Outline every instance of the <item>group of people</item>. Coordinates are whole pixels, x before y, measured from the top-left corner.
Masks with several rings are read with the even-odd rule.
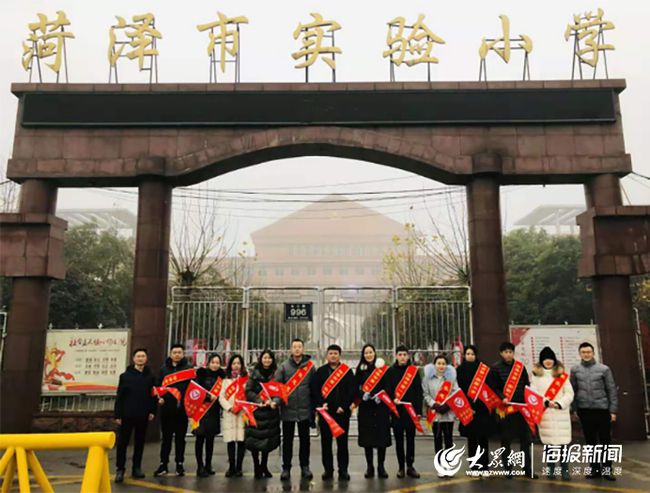
[[[398,345],[392,366],[379,357],[372,343],[364,345],[355,371],[341,360],[342,347],[334,344],[327,348],[325,365],[318,367],[305,352],[303,340],[293,339],[290,357],[278,365],[273,351],[263,350],[249,375],[241,355],[231,355],[224,369],[219,354],[210,355],[204,368],[194,369],[185,357],[183,345],[174,344],[157,378],[148,367],[146,349],[135,349],[132,363],[120,377],[114,413],[119,426],[116,482],[124,480],[127,448],[132,432],[135,436],[132,477],[143,478],[141,463],[147,424],[160,412],[161,433],[160,464],[153,476],[166,476],[173,442],[175,446],[175,474],[184,475],[185,438],[189,423],[195,436],[197,476],[206,477],[215,474],[212,464],[215,437],[221,432],[228,451],[227,477],[241,477],[246,448],[251,451],[255,479],[272,478],[268,465],[268,454],[282,445],[282,469],[280,477],[283,482],[291,478],[294,435],[298,429],[300,477],[310,481],[310,429],[319,426],[324,480],[334,479],[333,440],[337,442],[338,481],[350,480],[348,441],[351,414],[357,410],[358,445],[364,449],[367,464],[364,478],[388,478],[385,466],[386,450],[394,441],[398,466],[397,477],[421,477],[415,467],[415,437],[422,415],[432,427],[435,452],[452,447],[455,412],[448,404],[448,397],[459,392],[465,396],[471,419],[461,419],[460,434],[468,439],[468,457],[479,457],[472,467],[480,472],[488,470],[490,436],[497,434],[507,458],[512,443],[518,440],[523,453],[525,474],[534,478],[530,459],[531,423],[516,407],[523,402],[526,385],[543,397],[544,409],[538,428],[542,444],[561,445],[571,443],[571,409],[578,412],[587,444],[610,443],[610,425],[616,418],[616,389],[610,368],[595,361],[593,347],[587,342],[580,346],[581,363],[571,369],[570,378],[550,347],[542,349],[531,379],[522,363],[514,358],[514,345],[505,341],[499,348],[500,360],[490,367],[481,361],[476,346],[465,347],[463,362],[455,369],[441,353],[421,372],[411,363],[408,347]],[[614,479],[610,464],[593,464],[590,476]],[[561,464],[561,478],[569,480],[568,464]],[[199,405],[188,407],[187,399],[200,399]]]

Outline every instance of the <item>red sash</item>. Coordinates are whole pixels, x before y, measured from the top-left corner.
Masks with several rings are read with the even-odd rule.
[[[523,362],[516,360],[513,364],[513,366],[510,372],[503,389],[503,393],[504,397],[507,401],[511,401],[524,368]],[[518,409],[511,405],[505,405],[502,403],[497,408],[496,412],[502,419],[507,415],[516,413]]]
[[[405,394],[408,390],[414,379],[418,371],[417,367],[413,365],[409,365],[400,381],[397,386],[395,390],[395,398],[401,401]]]
[[[194,422],[197,427],[203,417],[213,405],[217,402],[216,400],[219,396],[223,382],[223,381],[219,376],[213,386],[208,392],[213,395],[215,399],[207,402],[203,402],[194,413],[190,419],[194,428]]]
[[[437,394],[435,399],[435,403],[440,404],[444,402],[448,395],[452,387],[452,381],[444,381],[441,386]],[[429,408],[427,412],[427,423],[432,424],[435,418],[436,413],[433,408]]]
[[[387,365],[382,366],[384,367],[379,368],[375,368],[373,372],[369,376],[364,383],[362,387],[362,391],[370,393],[376,386],[385,374],[388,369]]]
[[[182,382],[183,381],[192,379],[196,378],[196,371],[192,368],[188,369],[166,375],[162,382],[162,387],[167,387],[170,385]]]
[[[313,366],[313,362],[310,360],[306,365],[298,369],[294,374],[288,381],[285,386],[287,391],[287,395],[290,396],[293,391],[300,385],[307,375]]]
[[[419,432],[424,433],[424,430],[421,424],[413,405],[409,402],[400,402],[405,408],[415,427]]]
[[[555,377],[551,384],[546,391],[544,395],[545,398],[552,401],[557,395],[560,390],[566,381],[569,377],[568,372],[564,372],[557,377]]]
[[[238,400],[245,401],[245,386],[249,376],[241,376],[232,381],[226,389],[225,396],[228,401],[234,394],[236,398],[235,402],[232,408],[231,407],[231,412],[235,414],[242,410],[242,406],[236,401]]]
[[[321,389],[321,395],[325,400],[331,392],[342,379],[349,370],[350,369],[345,363],[341,363],[336,369],[330,376],[323,385]]]
[[[489,368],[485,363],[480,363],[478,368],[472,380],[467,393],[467,397],[475,401],[478,396],[480,390],[489,372]]]
[[[152,388],[152,396],[161,397],[168,393],[172,395],[178,402],[180,405],[181,397],[180,391],[176,388],[169,386],[191,379],[196,378],[196,371],[192,368],[188,369],[173,373],[165,376],[162,382],[162,386]]]
[[[503,393],[505,398],[509,401],[511,401],[521,376],[524,369],[524,366],[522,362],[517,360],[514,363],[507,380],[504,386]]]
[[[485,405],[491,414],[493,409],[498,407],[502,401],[494,391],[484,382],[480,389],[478,397]]]

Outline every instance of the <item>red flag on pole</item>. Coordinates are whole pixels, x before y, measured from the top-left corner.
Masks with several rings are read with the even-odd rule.
[[[273,381],[268,382],[262,382],[261,384],[263,388],[265,393],[268,395],[269,399],[274,397],[278,397],[283,401],[285,405],[288,404],[288,392],[285,385],[279,382]]]
[[[452,394],[445,402],[456,415],[461,423],[465,426],[473,420],[474,414],[473,410],[463,391],[460,388]]]
[[[520,412],[526,422],[531,430],[532,434],[535,435],[536,433],[535,424],[533,416],[531,412],[525,403],[518,403],[510,402],[509,405],[511,405],[515,410]]]
[[[484,382],[478,394],[478,398],[483,402],[490,412],[501,404],[501,400],[495,392]]]
[[[204,401],[207,394],[207,390],[192,380],[189,384],[184,397],[184,403],[185,411],[188,417],[192,417],[196,412],[200,406]]]
[[[542,421],[542,416],[545,410],[544,403],[544,397],[540,394],[536,392],[528,386],[526,385],[524,395],[526,405],[531,414],[534,423],[538,424]]]
[[[345,431],[334,419],[327,411],[325,407],[320,407],[315,409],[322,417],[326,421],[334,439],[345,433]]]
[[[392,412],[397,416],[399,416],[399,414],[396,407],[394,402],[390,399],[389,395],[387,394],[385,390],[381,391],[374,395],[379,398],[383,403],[387,405],[391,412]]]
[[[241,408],[241,409],[244,414],[244,418],[248,421],[248,425],[254,427],[258,426],[256,420],[254,416],[254,411],[256,407],[260,407],[260,405],[252,402],[239,400],[237,398],[234,403],[238,404]]]

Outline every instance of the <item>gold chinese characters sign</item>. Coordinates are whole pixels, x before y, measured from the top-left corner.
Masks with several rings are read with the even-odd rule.
[[[210,82],[217,82],[217,64],[222,73],[225,73],[227,63],[235,63],[235,82],[239,82],[240,77],[239,64],[240,30],[240,24],[248,24],[248,19],[244,16],[229,17],[218,11],[216,21],[196,26],[199,32],[209,31],[209,42],[207,50],[210,61]],[[219,47],[218,54],[216,50],[217,46]]]
[[[71,24],[64,11],[57,11],[57,17],[50,21],[47,16],[41,13],[37,14],[38,21],[27,25],[30,33],[26,41],[23,41],[22,67],[29,72],[29,79],[31,83],[34,66],[36,63],[39,79],[42,83],[42,74],[40,60],[54,58],[52,63],[47,63],[48,67],[56,73],[56,79],[58,83],[62,61],[65,65],[66,83],[68,78],[65,40],[75,38],[73,33],[64,29]]]
[[[154,13],[133,15],[130,22],[121,16],[116,16],[117,22],[110,27],[108,55],[109,69],[109,82],[118,82],[118,65],[121,58],[138,61],[139,71],[149,71],[149,83],[158,82],[158,40],[164,38],[156,26]],[[58,83],[62,67],[68,81],[66,41],[76,37],[69,29],[71,23],[64,11],[57,11],[52,20],[42,13],[37,14],[38,21],[27,24],[29,34],[22,44],[22,67],[29,72],[30,82],[35,71],[38,75],[39,81],[43,81],[41,60],[45,60],[45,65],[55,73]],[[403,65],[409,68],[425,64],[427,68],[427,80],[431,81],[431,65],[440,61],[434,52],[437,46],[447,43],[424,22],[425,15],[420,13],[414,23],[409,24],[404,16],[396,16],[387,23],[386,47],[381,56],[389,60],[391,81],[395,80],[395,68]],[[320,59],[332,72],[332,81],[336,81],[337,56],[344,52],[335,42],[335,34],[343,29],[341,24],[318,13],[311,13],[311,21],[299,22],[293,33],[293,38],[301,44],[291,55],[298,63],[293,67],[305,70],[305,80],[309,82],[309,71]],[[605,32],[614,30],[614,23],[605,19],[603,10],[599,8],[595,13],[590,11],[573,15],[573,21],[566,26],[564,37],[567,41],[573,38],[572,64],[572,79],[577,66],[580,77],[583,78],[583,64],[592,67],[594,79],[601,57],[608,77],[606,52],[616,49],[613,44],[605,42]],[[230,17],[218,11],[216,19],[196,26],[199,32],[207,32],[209,39],[207,50],[210,61],[210,82],[217,82],[217,69],[224,75],[228,64],[234,64],[235,82],[240,82],[241,25],[250,23],[244,15]],[[479,80],[487,80],[487,61],[492,51],[506,63],[510,62],[513,50],[523,51],[523,79],[530,79],[529,56],[534,48],[532,38],[524,33],[512,37],[510,21],[507,15],[500,15],[501,34],[492,38],[483,37],[478,51],[480,63]]]
[[[162,34],[155,28],[155,16],[150,13],[132,16],[132,23],[127,23],[123,17],[116,15],[117,23],[109,28],[109,44],[108,57],[110,69],[109,74],[109,83],[114,73],[116,82],[118,82],[117,65],[119,58],[125,57],[131,60],[137,59],[139,71],[150,71],[150,82],[158,82],[157,63],[157,58],[159,54],[157,47],[157,40],[162,38]],[[124,50],[127,46],[132,49],[124,54]],[[148,66],[144,63],[148,59]]]

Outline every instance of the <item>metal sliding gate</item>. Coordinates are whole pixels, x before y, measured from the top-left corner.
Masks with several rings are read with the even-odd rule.
[[[193,355],[197,364],[201,364],[207,353],[216,352],[223,354],[241,353],[248,364],[254,363],[262,350],[268,348],[275,352],[280,361],[287,356],[291,340],[297,336],[305,341],[306,351],[314,356],[317,362],[323,359],[328,345],[335,343],[342,347],[344,361],[356,365],[362,345],[368,342],[374,344],[379,354],[391,361],[397,344],[404,344],[411,349],[415,363],[422,365],[429,361],[431,354],[435,352],[458,353],[461,344],[472,342],[471,303],[468,287],[252,287],[231,288],[210,287],[174,287],[172,291],[167,345],[178,342],[185,345],[189,354]],[[285,321],[285,303],[311,304],[311,320]]]

